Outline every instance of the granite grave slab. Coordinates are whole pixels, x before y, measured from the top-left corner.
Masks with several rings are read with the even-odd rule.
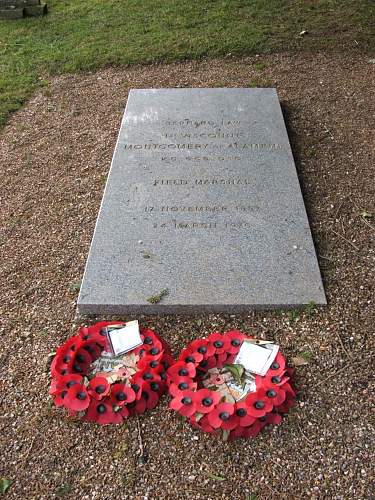
[[[295,307],[310,303],[325,304],[326,300],[303,199],[276,89],[213,89],[131,89],[122,122],[88,258],[78,301],[78,313],[84,314],[240,312],[255,308]],[[169,290],[159,303],[150,303],[147,299],[158,294],[163,290]]]

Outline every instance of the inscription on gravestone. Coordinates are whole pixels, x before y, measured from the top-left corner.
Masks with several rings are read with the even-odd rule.
[[[310,303],[325,304],[326,300],[302,196],[281,110],[275,89],[153,89],[131,91],[122,123],[88,259],[78,302],[78,311],[82,314],[159,313],[215,311],[237,312],[257,307],[291,307]],[[166,288],[170,292],[157,304],[151,304],[146,299]]]

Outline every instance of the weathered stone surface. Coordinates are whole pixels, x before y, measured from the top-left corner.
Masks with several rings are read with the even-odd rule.
[[[130,93],[92,243],[78,302],[78,312],[84,314],[161,313],[215,311],[245,311],[252,308],[292,307],[310,303],[325,304],[326,301],[312,239],[282,113],[275,89],[161,89],[157,90],[134,90]],[[146,299],[168,288],[169,294],[156,304],[149,303]]]
[[[42,0],[0,0],[0,18],[9,19],[16,19],[21,18],[27,16],[42,16],[47,14],[47,4],[40,1]]]
[[[40,4],[40,0],[0,0],[0,8],[5,7],[22,7],[34,5],[38,5]]]
[[[34,17],[38,16],[42,16],[47,14],[47,4],[43,3],[45,4],[35,5],[31,5],[27,7],[25,7],[25,15],[28,16],[34,16]]]
[[[0,6],[0,18],[5,19],[18,19],[23,17],[24,13],[24,9],[22,8],[6,8],[2,9]]]

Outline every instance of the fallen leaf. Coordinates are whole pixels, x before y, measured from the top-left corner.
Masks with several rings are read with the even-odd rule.
[[[361,214],[361,216],[365,219],[369,219],[373,217],[374,216],[370,213],[366,211],[363,211]]]
[[[227,442],[230,434],[230,431],[225,429],[223,429],[222,432],[223,441]],[[225,478],[221,479],[224,480],[225,480]]]
[[[169,290],[168,289],[164,289],[158,294],[156,294],[147,298],[147,301],[150,303],[154,304],[159,303],[162,299],[164,297],[168,295],[169,294]]]
[[[211,479],[219,481],[224,481],[227,479],[223,477],[216,474],[210,473],[212,472],[207,472],[206,475]]]
[[[300,356],[297,356],[292,358],[292,362],[295,367],[307,365],[309,365],[309,361],[306,359]]]
[[[67,495],[71,492],[72,488],[71,485],[67,484],[62,484],[62,485],[56,488],[55,492],[56,496],[63,496]]]
[[[242,365],[238,364],[226,364],[222,367],[224,368],[230,372],[239,383],[240,383],[244,372],[244,368]]]
[[[1,478],[0,483],[0,492],[2,495],[5,494],[9,487],[10,487],[12,483],[13,482],[5,478]]]
[[[79,292],[81,287],[81,281],[79,281],[72,283],[70,286],[70,291],[73,292]]]

